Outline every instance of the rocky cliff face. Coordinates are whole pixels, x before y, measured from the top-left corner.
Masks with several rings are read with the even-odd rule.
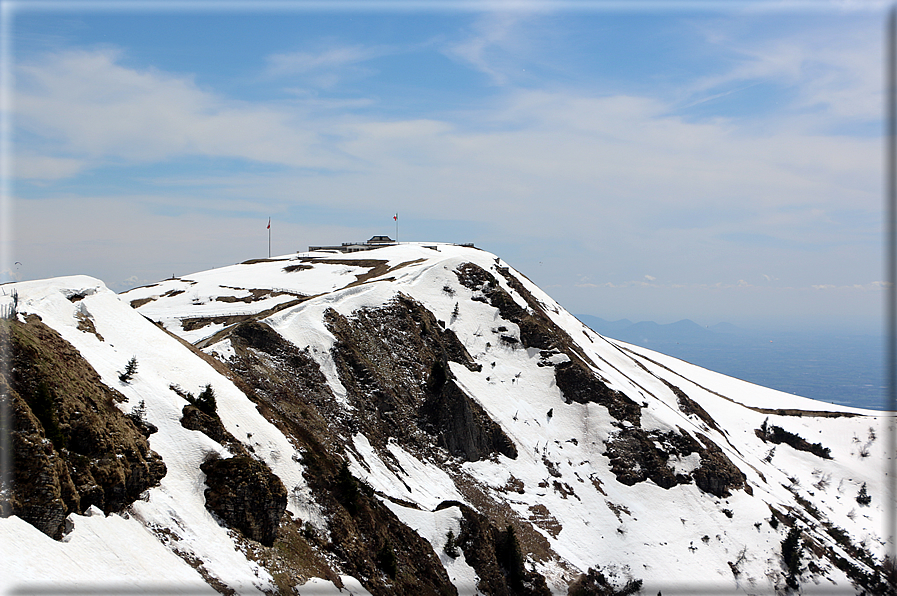
[[[65,520],[70,513],[83,513],[92,505],[107,513],[121,512],[147,489],[157,484],[167,470],[159,455],[150,450],[144,433],[145,427],[124,415],[114,404],[123,397],[102,383],[94,370],[70,344],[32,314],[24,323],[14,320],[0,322],[3,326],[2,357],[10,364],[1,381],[11,412],[12,424],[9,432],[14,468],[13,482],[7,498],[0,502],[5,515],[14,514],[30,522],[49,536],[61,538]]]

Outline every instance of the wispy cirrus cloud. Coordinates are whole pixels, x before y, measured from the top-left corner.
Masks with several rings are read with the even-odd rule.
[[[758,84],[775,84],[791,91],[780,96],[778,110],[787,113],[793,118],[795,111],[823,114],[827,120],[800,121],[817,125],[832,120],[880,120],[882,116],[883,93],[881,63],[875,58],[883,55],[883,34],[869,35],[868,31],[853,27],[842,27],[829,25],[791,33],[786,37],[753,30],[749,32],[711,29],[703,31],[707,41],[729,57],[731,66],[726,70],[698,77],[683,88],[686,98],[683,108],[738,93]]]
[[[374,76],[378,71],[365,63],[402,52],[399,48],[385,45],[370,46],[362,45],[343,45],[335,43],[317,51],[298,51],[272,54],[265,57],[266,67],[263,75],[270,77],[299,77],[314,88],[331,89],[348,79]]]

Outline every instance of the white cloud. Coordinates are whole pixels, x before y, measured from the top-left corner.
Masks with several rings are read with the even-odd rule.
[[[200,88],[190,77],[172,75],[155,69],[138,70],[121,66],[118,51],[68,51],[47,55],[40,60],[19,65],[15,103],[18,126],[55,143],[55,154],[30,157],[29,177],[57,178],[63,165],[73,173],[87,161],[95,165],[104,161],[147,162],[166,160],[179,155],[197,155],[235,157],[255,161],[303,167],[327,167],[345,165],[345,161],[321,150],[317,131],[285,109],[232,101]]]
[[[472,34],[462,41],[448,44],[443,51],[447,56],[460,60],[475,69],[489,76],[495,85],[505,85],[511,81],[510,64],[516,63],[515,56],[519,57],[524,45],[516,26],[526,17],[519,11],[503,11],[486,14],[474,22]]]
[[[731,52],[740,57],[735,65],[726,72],[701,77],[689,86],[687,104],[692,105],[741,91],[757,83],[774,83],[789,88],[794,96],[789,100],[783,94],[781,111],[820,111],[824,117],[797,121],[815,126],[855,120],[879,121],[883,113],[882,64],[884,27],[856,27],[840,22],[835,25],[810,27],[806,30],[790,30],[787,38],[767,36],[752,29],[746,38],[737,33],[706,32],[707,41],[718,46],[721,52]],[[868,19],[877,23],[881,15],[870,15]],[[789,117],[791,126],[796,124],[793,113]]]
[[[329,48],[316,53],[299,51],[295,52],[272,54],[266,58],[268,65],[266,73],[273,76],[278,76],[290,74],[300,74],[327,69],[331,69],[364,62],[391,53],[389,49],[381,47],[375,48],[355,45]]]

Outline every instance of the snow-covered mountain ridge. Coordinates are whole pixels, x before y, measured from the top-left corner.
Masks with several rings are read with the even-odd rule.
[[[91,277],[72,277],[7,285],[18,294],[18,318],[8,325],[49,327],[83,356],[123,412],[156,428],[147,443],[166,465],[165,477],[118,513],[74,506],[60,543],[14,515],[0,520],[0,551],[9,585],[35,583],[185,586],[227,592],[340,593],[467,594],[622,593],[639,585],[644,593],[688,593],[699,587],[723,593],[773,593],[798,584],[805,593],[884,591],[889,538],[882,536],[885,509],[883,436],[894,431],[894,414],[834,406],[753,385],[593,333],[521,274],[488,252],[459,246],[407,244],[347,255],[319,252],[264,259],[164,281],[117,296]],[[275,540],[262,545],[252,523],[216,510],[208,501],[232,494],[276,513],[277,487],[254,497],[240,475],[212,470],[229,462],[262,462],[287,493]],[[187,402],[211,385],[218,410],[206,415]],[[45,449],[72,461],[73,444],[55,445]],[[34,411],[34,388],[23,387],[21,401]],[[138,367],[130,381],[119,378],[132,356]],[[46,426],[35,413],[34,432],[49,437]],[[73,424],[63,411],[58,425],[64,435]],[[16,370],[5,381],[15,390]]]

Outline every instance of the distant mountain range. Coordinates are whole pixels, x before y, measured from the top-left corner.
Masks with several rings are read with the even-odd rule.
[[[684,319],[671,324],[660,324],[653,321],[643,321],[635,323],[627,319],[608,321],[597,316],[578,314],[577,318],[599,334],[630,343],[640,344],[647,341],[702,342],[729,341],[732,335],[747,335],[751,333],[730,323],[720,323],[706,328],[688,319]]]

